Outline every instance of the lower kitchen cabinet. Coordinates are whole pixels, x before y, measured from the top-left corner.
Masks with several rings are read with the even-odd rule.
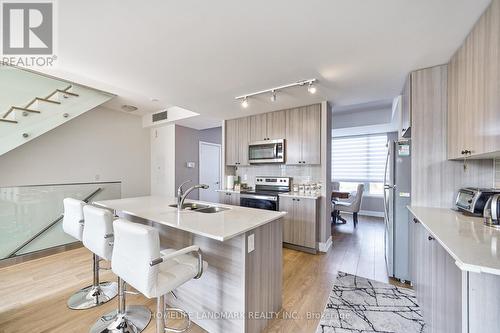
[[[240,204],[240,195],[239,193],[229,192],[219,192],[219,203],[228,205],[232,205],[239,206]]]
[[[319,200],[312,198],[301,198],[297,197],[279,196],[279,209],[288,213],[283,220],[283,241],[285,246],[291,246],[298,249],[303,249],[309,252],[316,252],[316,244],[317,226],[319,210],[318,208]]]
[[[427,326],[426,332],[435,332],[443,333],[462,332],[462,271],[456,266],[455,261],[430,233],[421,224],[416,218],[412,217],[410,228],[410,272],[415,292]]]

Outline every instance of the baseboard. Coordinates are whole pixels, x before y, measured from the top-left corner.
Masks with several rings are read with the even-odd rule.
[[[328,252],[328,251],[332,245],[332,236],[330,236],[325,243],[319,242],[318,250],[325,253]]]
[[[358,215],[374,217],[384,217],[384,212],[374,211],[370,211],[360,210],[358,214]],[[352,213],[348,212],[341,212],[341,214],[345,214],[352,215]]]
[[[67,251],[78,248],[83,247],[82,242],[78,241],[74,242],[49,248],[36,251],[25,254],[19,255],[11,258],[1,259],[0,262],[0,268],[2,268],[14,265],[28,261],[37,259],[45,257],[51,255]]]

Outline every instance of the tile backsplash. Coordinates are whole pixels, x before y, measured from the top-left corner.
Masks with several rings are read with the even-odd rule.
[[[239,176],[242,182],[246,182],[249,186],[254,187],[255,185],[255,180],[256,176],[271,176],[292,177],[292,183],[301,184],[305,184],[313,182],[319,182],[321,179],[321,165],[307,166],[275,165],[268,164],[270,165],[259,165],[243,167],[238,167],[235,173],[236,176]]]
[[[500,158],[496,158],[494,164],[495,162],[495,188],[500,188]]]

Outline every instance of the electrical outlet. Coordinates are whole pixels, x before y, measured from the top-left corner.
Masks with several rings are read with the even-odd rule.
[[[247,247],[247,252],[250,253],[254,251],[255,249],[255,236],[256,235],[252,234],[248,236]]]
[[[95,181],[99,181],[100,180],[100,176],[101,175],[97,174],[95,176]]]

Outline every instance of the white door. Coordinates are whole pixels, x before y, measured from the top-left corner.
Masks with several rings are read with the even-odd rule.
[[[221,179],[221,145],[212,143],[200,142],[199,147],[199,183],[209,185],[208,190],[199,190],[199,200],[216,203],[219,202],[219,198],[218,193],[214,190],[220,189]]]

